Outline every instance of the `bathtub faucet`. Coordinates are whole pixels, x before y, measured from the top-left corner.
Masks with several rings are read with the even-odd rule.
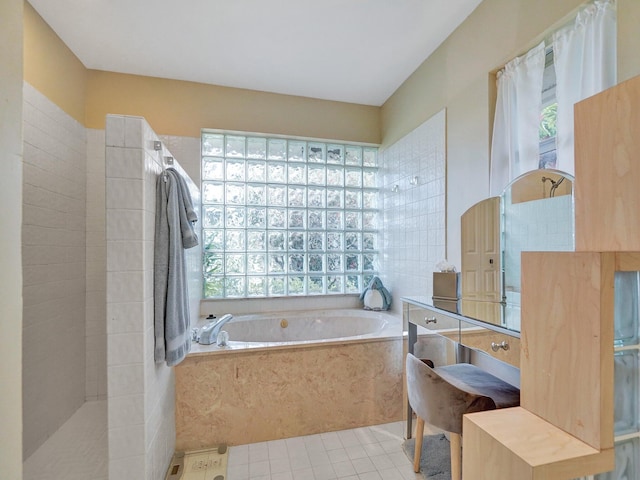
[[[234,318],[232,314],[226,314],[218,319],[213,321],[202,327],[198,341],[201,344],[207,345],[216,343],[218,334],[223,326]]]

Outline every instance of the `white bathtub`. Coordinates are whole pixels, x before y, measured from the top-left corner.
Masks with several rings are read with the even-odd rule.
[[[292,311],[238,316],[221,328],[229,333],[228,347],[193,344],[191,353],[195,354],[208,352],[263,348],[282,348],[306,345],[380,340],[402,336],[402,319],[385,312],[377,312],[360,309],[339,309],[333,310]],[[198,323],[198,328],[205,324],[207,320],[201,319]]]

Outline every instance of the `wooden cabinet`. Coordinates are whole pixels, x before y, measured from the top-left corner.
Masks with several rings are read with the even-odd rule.
[[[575,211],[576,251],[640,251],[640,166],[638,159],[640,148],[640,77],[636,77],[575,105],[575,174],[576,179],[575,198]]]
[[[463,479],[484,480],[551,480],[572,479],[611,469],[614,463],[614,449],[597,450],[521,407],[516,407],[466,415],[463,420]]]
[[[615,272],[640,272],[640,153],[640,76],[578,103],[575,107],[575,232],[576,252],[530,252],[523,254],[522,268],[521,407],[474,414],[465,417],[463,429],[463,478],[476,480],[491,479],[568,479],[612,470],[615,466],[614,441],[614,326]],[[616,478],[633,478],[626,470],[622,474],[616,472]]]
[[[524,252],[522,258],[522,320],[520,368],[521,376],[521,404],[519,408],[480,413],[465,417],[463,429],[463,478],[476,480],[503,479],[570,479],[614,469],[613,428],[613,333],[614,271],[623,267],[640,269],[640,262],[633,264],[634,254],[624,254],[589,252]]]

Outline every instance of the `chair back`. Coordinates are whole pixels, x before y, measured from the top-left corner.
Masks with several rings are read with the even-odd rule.
[[[413,355],[408,353],[406,361],[407,390],[409,403],[418,416],[428,423],[445,431],[462,434],[462,418],[463,414],[496,409],[496,404],[492,398],[465,391],[453,385],[440,376],[435,370]]]

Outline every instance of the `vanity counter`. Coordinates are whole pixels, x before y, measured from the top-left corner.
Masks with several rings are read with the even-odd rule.
[[[512,385],[520,388],[520,332],[471,318],[433,306],[431,298],[426,296],[402,297],[404,327],[408,333],[407,353],[414,354],[419,328],[426,334],[439,335],[447,344],[447,351],[453,351],[455,357],[452,363],[469,363],[477,366]],[[407,404],[407,416],[406,437],[411,439],[412,429],[412,408]]]
[[[404,328],[408,331],[409,352],[414,353],[414,346],[417,339],[418,327],[422,327],[433,333],[446,337],[460,345],[457,350],[465,349],[472,350],[467,352],[459,352],[458,362],[476,363],[469,360],[469,356],[474,357],[478,351],[519,369],[520,332],[497,325],[468,317],[433,306],[429,297],[423,296],[419,297],[403,297],[403,314]]]
[[[428,323],[426,318],[421,319],[417,316],[406,317],[408,320],[416,325],[422,326],[431,330],[438,330],[449,324],[448,322],[457,322],[464,321],[466,324],[484,328],[515,338],[520,338],[520,332],[499,325],[476,319],[453,312],[434,306],[432,298],[427,296],[401,297],[405,309],[409,306],[413,306],[417,310],[421,309],[426,310],[432,313],[430,319],[434,317],[437,319],[434,323],[431,319]]]

